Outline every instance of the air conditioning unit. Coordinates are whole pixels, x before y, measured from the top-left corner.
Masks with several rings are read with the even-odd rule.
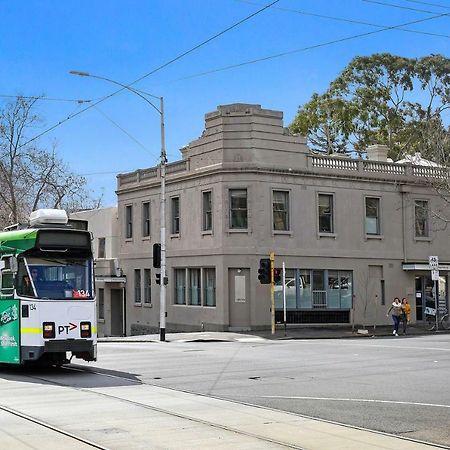
[[[65,210],[55,209],[39,209],[31,213],[29,218],[30,226],[46,224],[51,224],[66,225],[68,222],[68,218]]]

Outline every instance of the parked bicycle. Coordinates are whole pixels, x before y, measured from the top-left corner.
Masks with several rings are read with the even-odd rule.
[[[438,329],[450,330],[450,317],[447,309],[438,308],[437,314],[439,315],[437,317]],[[436,309],[431,307],[426,307],[425,312],[425,327],[427,330],[432,331],[436,329]]]

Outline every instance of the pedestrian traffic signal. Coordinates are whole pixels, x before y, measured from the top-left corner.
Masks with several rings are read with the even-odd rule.
[[[160,268],[161,266],[161,244],[157,243],[154,243],[153,246],[153,267],[156,268]]]
[[[160,273],[156,273],[156,284],[160,285],[161,283],[161,275]]]
[[[271,262],[269,258],[262,258],[264,259],[260,259],[260,265],[258,271],[258,278],[261,284],[270,284],[271,282]]]
[[[281,269],[277,268],[274,268],[273,271],[273,280],[274,284],[277,284],[281,282]]]

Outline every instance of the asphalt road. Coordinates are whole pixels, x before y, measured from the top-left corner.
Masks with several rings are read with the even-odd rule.
[[[401,435],[429,442],[450,446],[450,335],[390,338],[369,338],[329,340],[228,342],[99,343],[98,363],[88,365],[119,377],[123,376],[160,386],[255,404],[375,430]]]

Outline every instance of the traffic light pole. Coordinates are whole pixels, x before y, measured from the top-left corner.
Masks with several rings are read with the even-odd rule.
[[[270,252],[270,266],[271,270],[270,271],[271,281],[270,285],[271,291],[271,334],[274,335],[275,333],[275,309],[274,288],[274,266],[275,256],[274,252]]]

